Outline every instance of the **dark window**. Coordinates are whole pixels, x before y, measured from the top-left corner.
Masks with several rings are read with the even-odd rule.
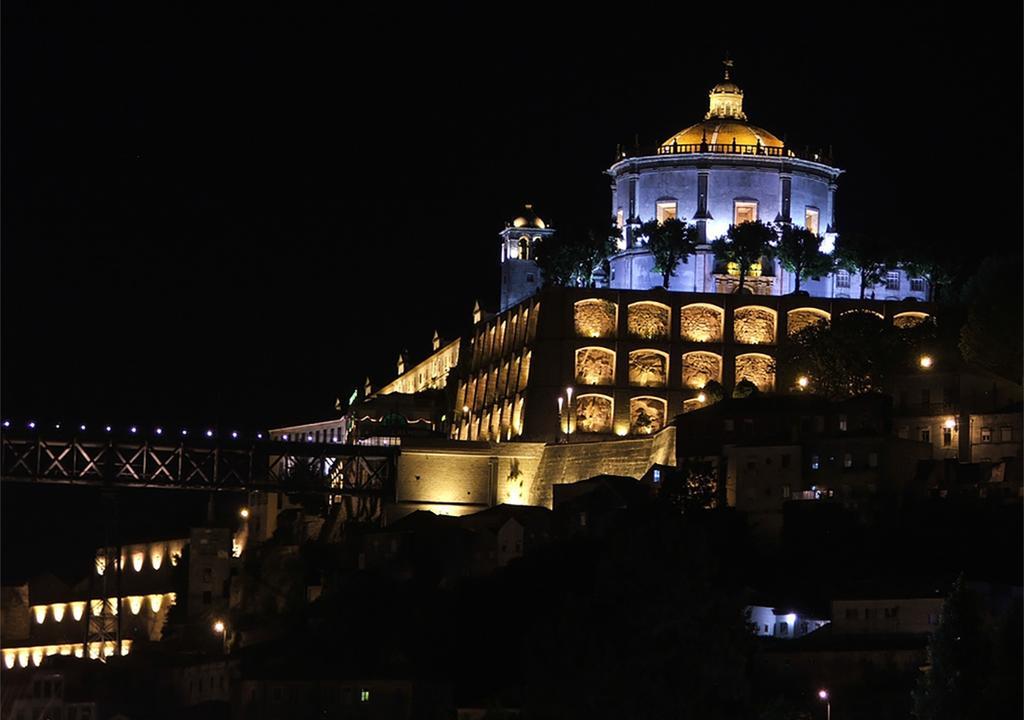
[[[202,601],[204,605],[209,605],[212,601],[212,591],[203,591],[202,597]]]
[[[942,441],[943,447],[950,447],[952,443],[952,428],[945,428],[944,426],[942,433]]]
[[[535,282],[535,278],[534,274],[530,273],[529,272],[526,276],[526,281],[529,283],[533,283]]]
[[[782,494],[783,498],[790,498],[791,494],[791,486],[787,484],[782,486]]]
[[[926,388],[921,390],[920,395],[920,401],[922,405],[930,405],[930,390]]]
[[[930,428],[919,428],[919,434],[920,440],[924,442],[931,442],[930,437]]]

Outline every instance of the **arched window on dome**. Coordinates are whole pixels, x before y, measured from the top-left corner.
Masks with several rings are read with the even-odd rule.
[[[518,247],[518,255],[521,260],[531,260],[531,245],[529,237],[524,235],[519,238]]]

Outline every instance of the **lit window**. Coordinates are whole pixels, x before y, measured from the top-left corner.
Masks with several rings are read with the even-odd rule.
[[[519,239],[518,248],[518,258],[525,260],[530,260],[530,242],[528,237],[524,236]]]
[[[819,210],[816,208],[808,207],[805,211],[805,228],[810,231],[815,235],[819,235]]]
[[[900,275],[899,271],[889,271],[886,276],[886,282],[885,286],[887,290],[900,290]]]
[[[616,226],[621,230],[624,226],[624,212],[622,208],[618,208],[616,215]]]
[[[369,701],[370,697],[370,690],[363,689],[360,693],[360,701],[365,703]]]
[[[734,208],[734,224],[737,225],[747,222],[752,222],[757,220],[757,202],[746,202],[736,201]]]
[[[837,288],[850,288],[850,275],[848,271],[844,270],[838,270],[835,277],[836,285]]]
[[[654,469],[653,474],[653,482],[656,484],[660,483],[661,477],[661,469]]]
[[[658,201],[656,205],[656,218],[659,224],[664,222],[667,220],[677,218],[677,203],[674,201]]]
[[[992,429],[988,427],[981,427],[981,442],[986,443],[992,442]]]
[[[910,281],[910,290],[913,292],[925,292],[925,282],[923,278],[912,278]]]

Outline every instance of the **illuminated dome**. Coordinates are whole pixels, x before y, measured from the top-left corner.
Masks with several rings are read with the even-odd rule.
[[[705,142],[709,144],[731,144],[735,138],[736,145],[755,145],[759,143],[764,146],[783,148],[783,142],[774,135],[766,130],[742,121],[715,119],[709,119],[681,131],[664,142],[662,146],[669,146],[675,143],[681,145],[695,145]]]
[[[742,108],[743,92],[729,77],[732,62],[727,60],[724,80],[716,85],[709,93],[709,108],[704,121],[691,126],[670,137],[662,145],[663,147],[672,145],[729,144],[772,147],[779,148],[783,147],[783,142],[770,132],[747,122],[747,118]]]
[[[526,228],[545,229],[546,226],[543,220],[536,215],[531,204],[526,204],[524,213],[516,217],[512,222],[513,228]]]

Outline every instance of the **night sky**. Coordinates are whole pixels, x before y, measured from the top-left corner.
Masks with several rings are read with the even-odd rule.
[[[3,7],[2,414],[6,417],[101,423],[218,423],[222,427],[255,428],[322,419],[369,374],[379,383],[388,379],[400,348],[422,358],[435,328],[448,338],[466,330],[474,298],[493,308],[498,295],[497,232],[525,201],[558,228],[602,226],[611,215],[606,170],[618,143],[654,144],[702,118],[726,49],[733,55],[749,119],[795,145],[831,146],[843,175],[838,198],[840,230],[886,227],[930,236],[954,253],[1019,246],[1021,182],[1020,18],[981,4],[900,14],[890,9],[826,21],[835,8],[793,16],[722,14],[705,4],[706,20],[691,18],[684,6],[553,18],[549,8],[427,9],[335,10],[339,14],[295,16],[295,9],[182,10],[146,3],[84,7],[10,0]]]

